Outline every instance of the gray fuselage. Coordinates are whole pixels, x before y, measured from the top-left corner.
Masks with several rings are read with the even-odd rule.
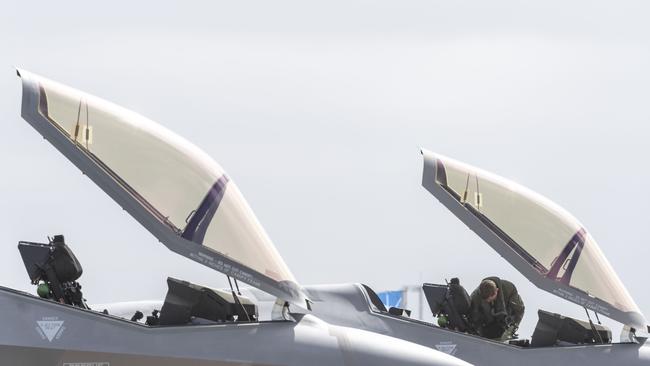
[[[373,308],[367,294],[362,285],[355,284],[337,285],[306,286],[306,289],[313,300],[313,314],[332,324],[358,328],[407,340],[434,349],[440,350],[473,364],[489,366],[514,365],[539,366],[558,365],[650,365],[650,344],[622,343],[591,345],[540,347],[521,347],[487,339],[477,336],[442,328],[436,325],[379,311]]]
[[[299,316],[296,321],[234,322],[208,325],[150,326],[90,310],[73,307],[0,286],[0,359],[2,365],[104,366],[165,365],[296,365],[418,365],[463,366],[468,364],[452,357],[406,341],[361,330],[331,325],[312,315]]]

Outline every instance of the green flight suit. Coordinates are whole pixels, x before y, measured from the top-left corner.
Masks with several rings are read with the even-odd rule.
[[[498,289],[498,294],[496,299],[490,304],[483,300],[480,295],[478,288],[472,292],[471,297],[470,322],[479,335],[493,339],[501,339],[503,340],[511,338],[516,331],[523,317],[525,309],[523,301],[519,295],[515,286],[512,282],[495,277],[489,277],[484,279],[494,281]]]

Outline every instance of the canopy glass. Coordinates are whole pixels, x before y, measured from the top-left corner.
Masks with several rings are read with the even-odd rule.
[[[161,126],[135,113],[100,99],[46,79],[38,77],[40,89],[39,112],[74,144],[80,151],[88,156],[107,174],[118,183],[155,218],[186,240],[189,245],[198,244],[209,248],[216,252],[276,281],[296,281],[237,187],[226,175],[223,169],[205,153],[187,141]]]
[[[623,312],[640,313],[639,309],[622,283],[595,241],[577,219],[560,207],[544,197],[518,184],[498,176],[446,157],[430,154],[435,160],[435,182],[478,219],[530,265],[539,275],[569,286],[601,300]]]

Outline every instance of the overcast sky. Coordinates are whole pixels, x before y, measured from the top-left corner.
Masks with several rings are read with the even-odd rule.
[[[650,294],[647,290],[649,188],[650,45],[647,1],[541,1],[534,4],[520,1],[338,1],[158,2],[147,5],[117,0],[102,6],[76,1],[61,3],[3,3],[0,18],[0,170],[1,285],[33,292],[15,244],[20,240],[45,241],[47,235],[63,233],[85,268],[81,283],[90,303],[165,298],[167,275],[213,286],[224,286],[223,276],[168,251],[20,118],[20,84],[12,66],[18,66],[130,108],[158,122],[197,144],[220,163],[239,187],[301,284],[363,282],[379,291],[459,276],[470,292],[484,276],[499,275],[516,283],[528,308],[521,333],[530,337],[540,308],[584,318],[584,310],[535,288],[421,188],[421,146],[511,178],[554,200],[578,217],[598,242],[643,312],[650,312]]]

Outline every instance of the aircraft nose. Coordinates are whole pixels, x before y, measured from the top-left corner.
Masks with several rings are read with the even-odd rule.
[[[357,329],[346,328],[345,334],[339,336],[339,343],[344,354],[345,364],[349,366],[373,365],[374,366],[393,366],[397,365],[408,366],[422,366],[426,365],[447,366],[471,366],[471,364],[439,351],[410,342],[376,333],[369,332]],[[343,346],[342,342],[347,343]]]

